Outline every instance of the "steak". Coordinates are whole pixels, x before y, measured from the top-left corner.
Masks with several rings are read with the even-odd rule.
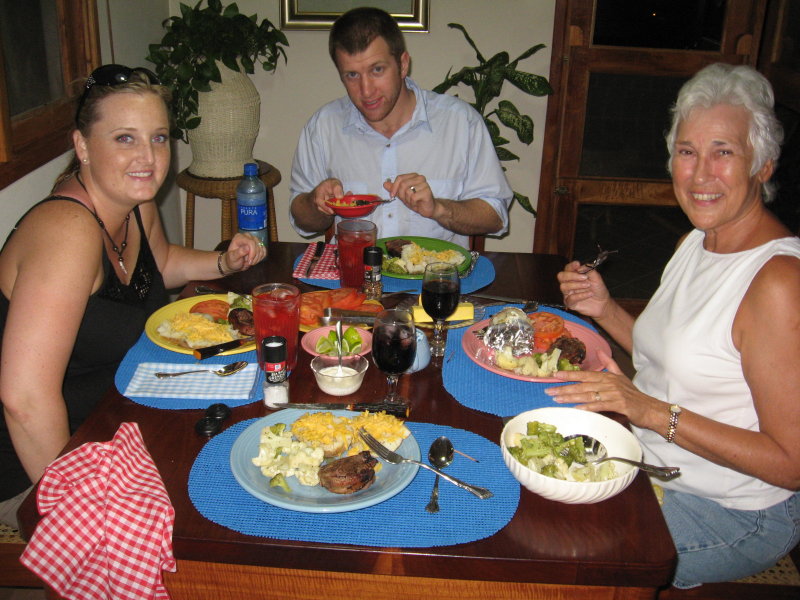
[[[244,308],[235,308],[230,311],[228,315],[228,319],[232,327],[242,335],[248,337],[255,336],[254,318],[252,312]]]
[[[561,336],[553,342],[547,352],[550,352],[557,347],[562,351],[560,357],[568,360],[572,365],[579,365],[586,359],[586,349],[585,345],[580,339],[567,336]]]
[[[375,479],[374,467],[377,463],[376,459],[372,457],[369,451],[363,451],[358,454],[333,461],[323,466],[319,470],[320,485],[331,492],[339,494],[350,494],[369,487]]]
[[[402,239],[394,239],[386,242],[386,248],[389,256],[394,257],[401,257],[403,247],[407,245],[412,243],[411,241]]]

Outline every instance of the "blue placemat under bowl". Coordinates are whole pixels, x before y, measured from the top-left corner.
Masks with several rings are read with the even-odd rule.
[[[466,354],[462,347],[462,338],[468,329],[450,329],[447,334],[445,356],[449,357],[452,352],[452,358],[445,360],[443,367],[443,383],[445,388],[458,402],[464,406],[502,417],[513,416],[529,410],[556,405],[552,398],[544,393],[545,388],[570,384],[554,383],[542,383],[517,380],[488,371],[477,364]],[[574,322],[594,330],[596,328],[573,314],[554,308],[542,306],[541,310],[556,314],[568,321]],[[484,318],[489,318],[500,310],[509,306],[521,308],[522,304],[487,307]],[[570,406],[565,403],[559,406]]]
[[[461,293],[466,294],[474,292],[492,283],[495,278],[495,270],[491,261],[481,255],[478,260],[474,270],[469,276],[461,280]],[[384,274],[382,278],[384,292],[396,292],[406,290],[413,290],[417,293],[421,293],[421,279],[402,279],[394,278]],[[316,279],[301,278],[299,281],[316,286],[331,289],[340,288],[340,280]],[[302,257],[302,253],[296,259],[293,266],[293,270]]]
[[[424,423],[406,422],[425,457],[432,441],[442,435],[449,436],[455,448],[481,461],[476,463],[457,454],[447,473],[473,484],[489,488],[495,496],[482,500],[444,480],[440,482],[440,512],[432,515],[425,510],[435,477],[432,472],[421,468],[411,483],[398,494],[381,503],[349,512],[331,513],[307,513],[277,507],[257,499],[242,488],[233,476],[230,466],[231,449],[238,436],[256,420],[249,420],[234,425],[208,441],[199,454],[190,472],[188,487],[190,499],[201,514],[213,522],[247,535],[288,540],[381,547],[431,547],[465,543],[489,537],[504,527],[516,513],[521,489],[505,465],[498,445],[476,434],[455,428]]]
[[[115,375],[115,384],[120,393],[124,394],[140,363],[164,363],[185,364],[190,367],[214,369],[237,360],[243,360],[255,364],[257,359],[255,350],[227,356],[219,356],[199,361],[192,355],[170,351],[155,344],[143,333],[137,342],[126,354]],[[125,396],[135,402],[148,407],[173,410],[190,409],[203,409],[217,401],[221,401],[232,407],[241,406],[263,398],[262,384],[263,380],[263,372],[256,368],[256,376],[247,397],[218,399],[200,398],[170,398]]]

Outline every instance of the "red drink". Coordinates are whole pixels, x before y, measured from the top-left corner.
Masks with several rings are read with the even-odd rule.
[[[341,287],[349,287],[360,289],[364,281],[364,267],[363,254],[364,248],[375,245],[377,237],[377,227],[371,221],[363,220],[343,220],[338,223],[336,231],[338,250],[338,259]]]
[[[262,341],[265,337],[274,336],[283,336],[286,340],[286,367],[290,372],[295,368],[297,361],[297,346],[299,327],[300,292],[295,286],[278,283],[258,285],[252,292],[254,318],[256,334],[256,343],[259,367],[264,370],[264,359],[262,351]]]

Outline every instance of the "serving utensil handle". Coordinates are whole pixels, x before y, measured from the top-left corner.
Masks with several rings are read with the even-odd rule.
[[[468,491],[481,499],[486,499],[492,497],[493,493],[489,490],[482,487],[469,484],[457,478],[447,474],[439,469],[422,462],[411,459],[404,459],[408,462],[411,462],[438,474],[442,478],[459,487]]]

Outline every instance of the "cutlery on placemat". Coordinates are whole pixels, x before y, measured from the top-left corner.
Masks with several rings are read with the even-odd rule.
[[[410,405],[402,403],[352,403],[348,404],[340,403],[288,403],[280,405],[274,405],[276,410],[293,408],[319,410],[348,410],[360,412],[363,411],[369,411],[373,413],[384,411],[388,414],[403,418],[407,418],[410,414]]]
[[[317,241],[314,253],[308,265],[305,273],[305,277],[308,278],[310,275],[314,267],[320,259],[324,251],[325,247],[325,241]]]
[[[362,323],[370,325],[373,323],[377,315],[373,312],[368,312],[329,308],[325,308],[320,321],[323,325],[329,325],[338,321],[345,323]]]
[[[567,308],[563,304],[539,302],[539,301],[522,298],[515,298],[476,292],[466,295],[469,296],[503,302],[526,305],[530,311],[536,311],[539,306],[563,309]]]
[[[202,360],[219,354],[226,351],[235,349],[253,342],[255,338],[251,336],[202,348],[193,349],[193,356],[199,360]]]

